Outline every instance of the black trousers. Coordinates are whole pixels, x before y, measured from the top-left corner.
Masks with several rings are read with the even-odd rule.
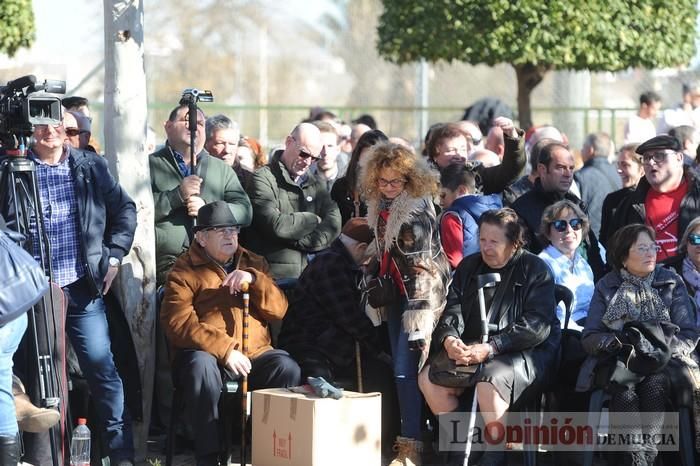
[[[220,448],[220,441],[218,427],[219,412],[218,405],[222,387],[221,369],[215,357],[205,351],[195,350],[180,350],[176,356],[175,367],[178,389],[182,391],[184,403],[184,420],[191,426],[194,433],[195,456],[200,457],[217,453]],[[270,350],[252,360],[252,368],[248,378],[248,389],[252,390],[265,388],[288,387],[299,385],[300,377],[299,365],[283,350]]]

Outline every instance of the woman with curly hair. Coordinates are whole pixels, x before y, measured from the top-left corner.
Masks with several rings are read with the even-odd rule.
[[[383,307],[388,326],[401,419],[401,433],[396,442],[397,457],[389,466],[421,465],[422,444],[420,440],[422,398],[417,385],[417,375],[427,356],[427,349],[432,331],[444,307],[450,274],[449,264],[441,246],[437,221],[432,199],[438,190],[437,174],[402,145],[381,143],[374,146],[361,163],[360,184],[366,201],[369,225],[374,229],[379,271],[377,275],[383,284],[370,291],[371,304]],[[372,291],[391,289],[392,293],[381,292],[381,298],[372,298]]]

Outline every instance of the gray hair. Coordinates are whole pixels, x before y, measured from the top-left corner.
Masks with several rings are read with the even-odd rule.
[[[613,150],[612,143],[609,135],[603,132],[589,134],[585,139],[584,144],[592,149],[593,149],[593,157],[609,157]]]
[[[237,123],[226,116],[222,114],[217,114],[206,119],[205,130],[206,141],[207,140],[211,139],[216,131],[224,129],[232,129],[240,134],[240,129]]]

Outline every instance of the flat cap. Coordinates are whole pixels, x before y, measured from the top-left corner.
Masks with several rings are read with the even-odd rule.
[[[374,235],[372,230],[369,226],[366,218],[354,217],[349,220],[343,227],[341,233],[352,239],[361,243],[370,243],[373,239]]]
[[[656,150],[662,150],[669,149],[675,151],[681,151],[681,144],[677,139],[669,135],[663,134],[654,137],[646,141],[637,147],[636,153],[642,155],[646,152]]]

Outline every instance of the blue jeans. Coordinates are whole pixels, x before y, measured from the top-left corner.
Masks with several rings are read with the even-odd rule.
[[[15,413],[14,397],[12,391],[12,378],[13,356],[24,334],[27,327],[27,314],[25,313],[0,328],[0,436],[14,437],[18,431]]]
[[[92,296],[87,278],[83,278],[63,288],[68,306],[66,324],[66,330],[86,379],[98,413],[103,440],[112,461],[133,460],[134,452],[131,421],[125,408],[125,401],[122,381],[116,369],[112,354],[103,298]]]
[[[421,419],[423,399],[418,387],[417,380],[418,367],[420,352],[410,350],[408,346],[408,334],[404,331],[401,319],[404,305],[391,306],[388,315],[388,330],[392,353],[394,374],[397,390],[401,421],[401,436],[413,439],[421,439]]]

